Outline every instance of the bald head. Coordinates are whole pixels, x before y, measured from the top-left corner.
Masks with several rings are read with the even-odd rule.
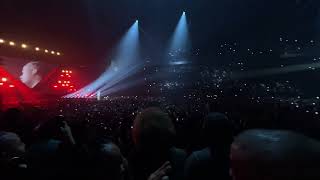
[[[259,179],[271,180],[312,179],[320,179],[320,174],[318,172],[320,169],[320,163],[318,162],[320,159],[320,143],[317,141],[303,135],[288,131],[264,130],[251,130],[243,133],[236,138],[231,147],[231,159],[232,173],[235,179],[236,180],[261,180]]]

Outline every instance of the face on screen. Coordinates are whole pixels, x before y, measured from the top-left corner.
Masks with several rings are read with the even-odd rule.
[[[22,75],[20,77],[21,81],[26,85],[31,88],[32,88],[38,84],[40,82],[41,78],[41,77],[38,73],[38,66],[34,63],[36,62],[30,62],[26,64],[25,64],[22,69]]]

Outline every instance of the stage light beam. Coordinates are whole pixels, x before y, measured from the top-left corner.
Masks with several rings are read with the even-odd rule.
[[[188,45],[189,41],[189,32],[188,28],[187,19],[185,12],[183,12],[181,17],[177,25],[171,42],[170,49],[172,51],[180,49],[186,49]]]
[[[117,46],[114,50],[111,56],[111,64],[100,77],[90,84],[74,93],[65,96],[66,98],[81,97],[86,97],[86,95],[96,95],[100,91],[102,95],[107,95],[108,91],[114,86],[119,83],[123,81],[127,78],[131,76],[138,71],[138,69],[142,67],[142,63],[139,63],[140,56],[139,49],[139,24],[137,19],[121,40]]]
[[[182,58],[180,57],[176,57],[178,53],[179,54],[183,54],[188,51],[190,50],[190,44],[191,46],[189,32],[186,14],[187,13],[183,12],[177,25],[170,42],[167,54],[168,54],[169,58],[169,63],[173,64],[175,64],[171,62],[180,61],[182,60]],[[187,61],[187,57],[183,57],[183,62],[184,61],[188,62]]]

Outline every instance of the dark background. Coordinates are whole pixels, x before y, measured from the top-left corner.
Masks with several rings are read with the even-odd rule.
[[[0,36],[4,38],[33,43],[43,47],[59,50],[64,53],[64,58],[56,59],[62,63],[81,65],[90,65],[94,62],[99,67],[108,65],[106,58],[111,49],[135,20],[140,19],[141,40],[145,57],[151,57],[157,59],[166,45],[182,12],[186,10],[189,23],[193,47],[202,49],[201,60],[206,61],[214,58],[215,50],[220,42],[229,41],[241,41],[250,45],[263,46],[277,46],[280,35],[305,38],[316,37],[319,25],[318,12],[319,2],[314,0],[222,0],[115,0],[38,0],[22,1],[18,0],[0,0]]]

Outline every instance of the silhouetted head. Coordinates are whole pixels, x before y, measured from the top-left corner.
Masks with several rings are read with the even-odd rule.
[[[216,148],[222,147],[221,148],[230,146],[233,140],[234,132],[234,126],[233,122],[229,120],[227,116],[221,113],[211,113],[205,117],[203,124],[203,132],[204,138],[206,142],[205,143],[209,146],[213,146]]]
[[[103,140],[98,141],[90,147],[91,160],[91,164],[90,166],[92,169],[92,177],[99,179],[103,178],[104,179],[120,180],[124,178],[126,170],[127,170],[127,162],[125,158],[123,156],[118,146],[111,142],[112,141],[105,140]]]
[[[311,180],[320,179],[320,166],[319,162],[320,158],[320,143],[317,141],[303,135],[288,131],[266,130],[251,130],[243,133],[236,138],[231,147],[231,160],[232,174],[235,180],[304,180],[306,179]]]
[[[23,119],[23,114],[20,109],[14,108],[10,108],[4,112],[3,119],[0,123],[0,129],[4,131],[8,131],[12,132],[17,130],[21,124]]]
[[[0,132],[0,147],[1,157],[2,155],[11,156],[20,156],[20,155],[25,153],[25,145],[21,140],[17,134],[9,132]]]
[[[160,151],[169,149],[172,145],[175,134],[175,129],[173,123],[167,114],[162,111],[158,108],[148,108],[141,112],[141,114],[138,114],[134,121],[133,130],[133,140],[137,148],[144,151]]]
[[[21,140],[17,134],[9,132],[0,132],[0,166],[3,168],[25,168],[26,166],[25,161],[24,163],[23,157],[25,153],[25,145]]]

